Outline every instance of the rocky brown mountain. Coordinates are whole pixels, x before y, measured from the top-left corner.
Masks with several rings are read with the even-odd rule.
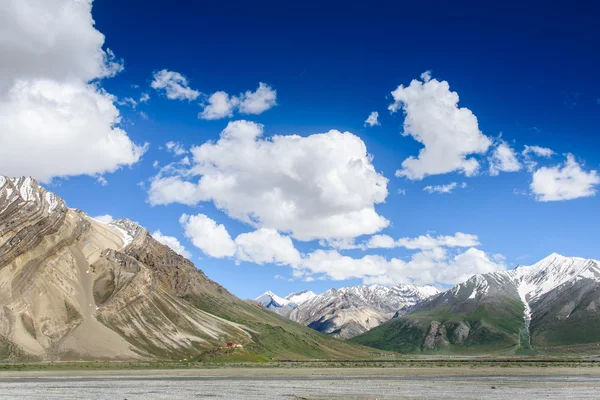
[[[327,337],[278,316],[253,303],[242,301],[211,280],[188,260],[152,238],[148,232],[134,222],[124,219],[107,224],[94,220],[81,211],[67,207],[64,201],[29,178],[9,178],[0,176],[0,359],[128,359],[177,358],[221,348],[228,342],[240,343],[251,357],[297,358],[350,357],[363,354],[365,350]]]

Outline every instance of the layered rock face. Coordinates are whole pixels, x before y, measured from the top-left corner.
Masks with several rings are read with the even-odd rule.
[[[105,224],[95,221],[80,211],[67,208],[63,200],[42,188],[33,178],[0,178],[0,311],[0,338],[5,352],[15,356],[48,359],[61,358],[130,359],[174,355],[229,341],[245,342],[250,336],[244,327],[202,311],[184,299],[204,294],[234,299],[225,289],[211,281],[188,261],[152,238],[145,229],[128,220],[120,220]]]

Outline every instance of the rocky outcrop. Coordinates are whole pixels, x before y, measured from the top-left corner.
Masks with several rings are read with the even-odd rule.
[[[447,331],[444,325],[437,321],[432,321],[430,325],[430,329],[428,334],[425,338],[423,345],[424,350],[428,350],[447,347],[449,344],[447,337]]]

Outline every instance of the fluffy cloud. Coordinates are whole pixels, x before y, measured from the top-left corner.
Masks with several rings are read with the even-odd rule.
[[[321,239],[318,244],[323,247],[330,247],[339,250],[362,249],[364,246],[361,244],[357,245],[354,238],[346,237],[348,238]]]
[[[106,186],[108,185],[108,181],[101,175],[100,175],[96,177],[96,182],[102,186]]]
[[[176,156],[180,156],[186,153],[187,153],[187,151],[184,146],[180,143],[178,142],[170,141],[165,144],[167,151],[171,152]]]
[[[163,235],[160,230],[156,230],[151,234],[154,239],[163,244],[167,246],[177,253],[186,258],[191,259],[191,253],[185,249],[185,247],[181,244],[177,238],[170,236]]]
[[[429,175],[443,174],[455,171],[463,173],[467,176],[472,176],[478,171],[479,162],[469,155],[486,153],[492,141],[479,130],[477,118],[468,108],[458,108],[459,95],[455,92],[451,92],[448,82],[432,79],[430,73],[424,73],[421,80],[413,80],[408,87],[401,85],[392,92],[394,102],[388,108],[392,113],[402,109],[405,115],[403,135],[412,137],[424,146],[420,151],[418,157],[410,157],[403,161],[402,168],[396,171],[396,175],[406,177],[412,180],[419,180]]]
[[[119,111],[115,106],[116,98],[91,81],[113,76],[123,69],[122,63],[116,61],[113,52],[103,50],[104,36],[95,29],[91,13],[91,1],[63,0],[35,1],[7,0],[0,15],[0,52],[2,56],[0,63],[0,169],[7,175],[31,175],[43,182],[49,182],[52,178],[85,174],[94,176],[113,171],[124,165],[132,165],[138,161],[147,148],[132,142],[125,131],[119,127],[120,119]]]
[[[515,151],[511,148],[509,144],[502,140],[499,140],[492,153],[488,158],[489,164],[489,171],[490,175],[495,176],[499,175],[500,172],[515,172],[521,170],[522,166],[518,160]]]
[[[136,108],[138,104],[137,101],[130,97],[128,97],[117,101],[118,106],[119,105],[132,107],[130,108],[134,109]]]
[[[508,269],[506,268],[505,259],[502,255],[496,254],[491,257],[480,249],[470,248],[468,250],[455,256],[447,263],[445,268],[438,274],[436,279],[441,282],[452,284],[457,284],[465,281],[474,275],[494,272]]]
[[[212,94],[207,100],[207,104],[202,112],[199,113],[198,117],[202,119],[211,120],[220,119],[233,116],[233,112],[235,108],[240,102],[234,97],[230,98],[226,92],[222,91],[219,91]]]
[[[569,200],[584,197],[594,196],[596,193],[596,185],[600,184],[600,177],[595,170],[588,171],[583,170],[577,162],[572,154],[567,154],[567,159],[564,164],[551,167],[544,167],[540,168],[533,173],[533,177],[530,187],[537,200],[543,202]]]
[[[368,255],[361,258],[354,258],[343,255],[334,250],[318,250],[306,256],[302,263],[300,272],[296,276],[309,277],[313,274],[326,276],[334,280],[361,279],[367,284],[376,283],[386,285],[395,285],[400,283],[429,284],[435,283],[454,284],[462,282],[475,274],[492,272],[507,269],[506,265],[502,259],[488,256],[485,252],[471,247],[465,251],[454,256],[445,249],[438,247],[417,252],[407,261],[396,258],[388,259],[384,257],[375,255]]]
[[[424,235],[414,238],[402,238],[395,240],[391,237],[387,235],[373,235],[365,245],[366,248],[389,248],[402,247],[413,250],[419,249],[424,250],[430,250],[439,247],[470,247],[479,245],[478,237],[475,235],[458,232],[452,236],[441,236],[433,237],[430,235]]]
[[[205,201],[211,201],[230,216],[256,227],[262,227],[292,234],[294,238],[301,240],[344,238],[376,233],[390,223],[375,211],[374,205],[384,201],[387,195],[387,179],[375,171],[365,145],[360,138],[348,132],[331,131],[306,137],[291,135],[262,138],[263,129],[261,125],[245,121],[235,121],[228,124],[217,142],[209,142],[191,149],[193,160],[191,167],[175,171],[162,171],[153,178],[149,192],[149,202],[154,205],[177,202],[190,205]],[[194,182],[193,176],[200,176]]]
[[[452,192],[455,188],[459,187],[459,184],[456,182],[451,182],[451,183],[443,185],[429,185],[423,188],[423,190],[429,193],[434,193],[447,194]],[[460,185],[461,188],[466,188],[467,186],[466,182],[462,182]]]
[[[532,146],[525,145],[522,153],[525,157],[531,154],[535,155],[539,157],[544,157],[548,158],[555,154],[555,152],[549,148],[546,148],[534,145]]]
[[[462,281],[474,274],[506,269],[504,258],[497,255],[491,258],[484,252],[472,247],[461,253],[453,255],[446,248],[479,246],[477,236],[458,232],[453,236],[442,236],[432,237],[428,235],[412,238],[403,238],[396,241],[385,235],[373,236],[369,242],[374,247],[384,247],[388,248],[400,246],[419,251],[413,254],[410,260],[406,261],[395,258],[389,259],[379,255],[367,255],[361,258],[355,258],[341,254],[336,250],[316,250],[307,254],[301,254],[295,247],[290,237],[279,234],[276,230],[261,228],[251,232],[241,234],[233,241],[223,225],[217,225],[215,221],[204,215],[188,216],[184,214],[180,220],[184,227],[186,236],[198,247],[211,257],[228,257],[238,261],[246,261],[258,264],[270,263],[289,266],[293,269],[292,276],[309,281],[319,277],[325,277],[336,280],[361,279],[366,283],[378,283],[388,285],[403,283],[427,284],[438,283],[454,284]]]
[[[4,91],[14,84],[15,79],[33,81],[42,78],[62,82],[73,79],[86,82],[99,78],[112,77],[123,69],[122,63],[115,61],[114,55],[110,50],[104,51],[102,47],[104,43],[104,35],[94,28],[94,23],[91,13],[91,1],[65,0],[5,0],[0,15],[0,48],[2,55],[0,66],[0,90]]]
[[[142,94],[139,99],[139,103],[147,103],[150,99],[150,97],[148,93],[142,93]]]
[[[368,117],[365,121],[365,126],[367,126],[371,127],[380,125],[380,121],[379,123],[378,118],[379,115],[377,111],[373,111]]]
[[[524,157],[524,163],[528,171],[531,172],[535,171],[539,163],[533,159],[533,156],[549,158],[556,153],[551,149],[538,146],[531,146],[525,145],[522,154]]]
[[[180,223],[184,228],[185,236],[191,240],[194,245],[202,250],[205,254],[216,258],[231,257],[239,261],[246,261],[258,264],[270,263],[294,266],[300,262],[301,256],[295,247],[290,237],[281,235],[276,230],[261,228],[251,232],[239,234],[233,241],[224,225],[218,224],[209,217],[203,214],[198,214],[194,216],[183,214],[180,219]]]
[[[229,94],[223,91],[219,91],[212,94],[207,100],[203,111],[198,114],[199,119],[214,120],[233,116],[234,111],[237,110],[241,113],[246,114],[260,114],[276,105],[276,91],[267,84],[260,82],[256,92],[248,91],[237,96],[229,96]]]
[[[268,85],[262,82],[260,82],[256,92],[248,91],[239,96],[239,111],[244,114],[250,114],[257,115],[275,106],[276,104],[276,90],[273,89]]]
[[[237,247],[236,258],[241,261],[248,261],[260,264],[269,263],[282,264],[294,266],[298,264],[301,259],[301,255],[295,247],[290,237],[280,235],[276,230],[262,228],[255,231],[238,235],[235,240]]]
[[[102,215],[94,217],[93,218],[93,219],[105,224],[107,224],[113,221],[114,218],[110,215],[108,214],[104,214],[106,215]]]
[[[164,92],[168,99],[175,100],[186,100],[191,101],[196,99],[202,94],[198,91],[190,88],[186,77],[181,74],[180,73],[164,69],[154,73],[151,87],[159,91]]]
[[[236,246],[224,225],[215,223],[215,221],[203,214],[198,214],[194,216],[183,214],[179,221],[184,228],[184,235],[191,240],[194,246],[200,249],[206,254],[212,257],[217,258],[231,257],[235,254]]]

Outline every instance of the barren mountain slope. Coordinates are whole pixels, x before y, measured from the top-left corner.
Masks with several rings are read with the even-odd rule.
[[[241,300],[208,278],[189,261],[153,239],[146,230],[128,220],[119,220],[103,224],[74,209],[69,209],[61,199],[47,191],[30,178],[11,179],[0,176],[0,358],[65,359],[73,358],[102,359],[132,359],[162,357],[179,357],[222,347],[227,342],[243,343],[250,353],[263,356],[289,358],[347,357],[367,353],[361,348],[330,339]],[[277,339],[271,341],[274,329]]]

